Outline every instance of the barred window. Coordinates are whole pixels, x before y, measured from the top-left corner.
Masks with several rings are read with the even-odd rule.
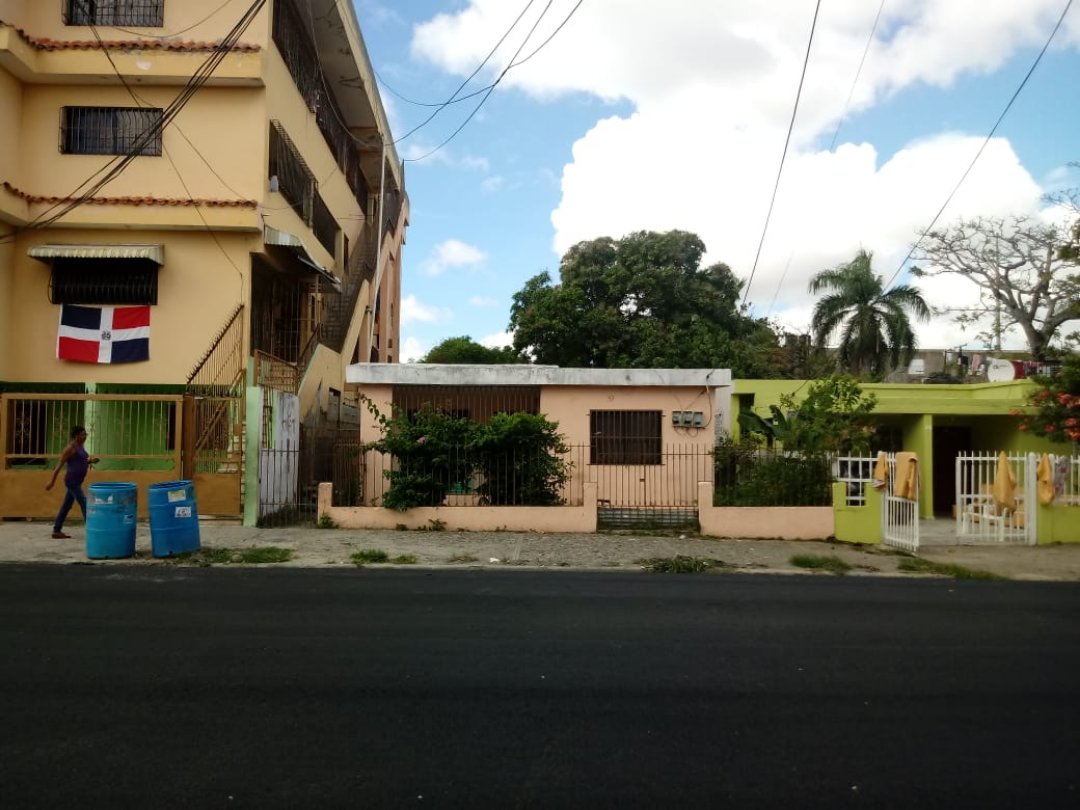
[[[55,304],[98,305],[156,305],[158,301],[158,267],[155,263],[128,259],[116,260],[94,259],[67,259],[59,258],[53,261],[50,288],[50,301]]]
[[[661,465],[662,437],[662,415],[660,411],[590,411],[590,463],[594,465]]]
[[[64,21],[66,25],[75,26],[101,25],[106,26],[126,25],[144,27],[162,27],[164,0],[66,0],[64,10]]]
[[[126,155],[135,151],[142,155],[158,156],[162,155],[161,125],[163,109],[154,108],[63,107],[62,112],[61,135],[61,151],[66,154],[93,154]]]

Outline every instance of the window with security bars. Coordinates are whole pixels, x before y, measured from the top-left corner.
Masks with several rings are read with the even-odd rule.
[[[163,27],[164,0],[65,0],[63,19],[67,26],[87,26],[92,25],[111,26],[126,25],[142,27]]]
[[[156,305],[158,301],[158,266],[152,262],[129,259],[57,259],[53,261],[49,295],[50,301],[55,304],[90,305]]]
[[[590,411],[590,463],[594,465],[658,465],[662,463],[662,413],[658,411]]]
[[[62,111],[61,134],[61,152],[68,154],[91,154],[124,155],[133,153],[150,156],[160,156],[162,152],[161,124],[164,110],[157,108],[84,107],[64,107]]]

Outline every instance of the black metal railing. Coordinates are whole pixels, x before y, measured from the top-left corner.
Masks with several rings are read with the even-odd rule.
[[[163,23],[164,0],[65,0],[63,18],[65,24],[71,26],[114,26],[161,27]]]
[[[160,156],[162,151],[161,125],[163,110],[156,108],[97,107],[69,106],[62,108],[60,151],[65,154],[87,154],[128,155],[137,149],[139,155]]]
[[[305,223],[311,223],[316,193],[316,179],[297,149],[278,121],[271,121],[270,140],[269,175],[272,182],[276,181],[277,189]]]
[[[340,229],[336,220],[320,195],[316,192],[313,198],[311,225],[312,230],[317,240],[333,257],[336,253],[337,239]]]

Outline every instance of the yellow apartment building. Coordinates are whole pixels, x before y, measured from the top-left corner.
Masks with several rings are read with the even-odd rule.
[[[266,522],[294,516],[314,499],[314,482],[333,479],[347,502],[356,478],[351,466],[360,408],[344,387],[347,364],[396,361],[399,333],[401,253],[409,214],[403,173],[352,4],[339,0],[0,0],[0,517],[50,517],[58,499],[42,489],[74,423],[89,428],[88,448],[103,459],[88,481],[136,481],[144,517],[146,484],[181,478],[195,479],[200,513]]]

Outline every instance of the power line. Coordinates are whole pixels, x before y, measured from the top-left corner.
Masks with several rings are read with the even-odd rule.
[[[1045,43],[1030,68],[1002,111],[994,125],[964,172],[930,223],[923,231],[916,242],[894,272],[882,290],[886,290],[891,286],[940,217],[968,176],[1013,104],[1041,61],[1060,28],[1072,5],[1074,0],[1067,0],[1065,7]]]
[[[550,8],[553,0],[549,0],[547,5],[511,61],[494,82],[487,88],[487,92],[463,123],[448,137],[436,147],[418,158],[405,159],[406,162],[419,162],[429,157],[439,151],[457,136],[472,119],[487,100],[490,95],[511,69],[524,63],[534,56],[553,39],[556,34],[567,24],[585,0],[578,0],[567,16],[545,40],[525,58],[519,61],[515,61],[517,56],[528,42],[537,27]]]
[[[399,138],[393,141],[395,145],[409,137],[432,121],[441,111],[451,104],[458,95],[465,87],[483,68],[491,59],[504,42],[510,35],[536,0],[528,0],[525,6],[511,25],[502,36],[480,64],[458,87],[447,101],[440,105],[422,122]]]
[[[845,103],[830,143],[829,152],[833,151],[842,125],[847,115],[854,92],[856,88],[879,23],[886,0],[881,1],[871,29]],[[789,256],[779,280],[765,317],[770,315],[786,278],[793,256],[793,251]]]
[[[793,110],[775,183],[762,234],[759,243],[750,275],[745,288],[742,304],[746,304],[747,299],[760,257],[774,206],[787,153],[797,114],[799,103],[807,69],[819,12],[820,10],[821,0],[817,0],[801,75]]]
[[[828,151],[832,152],[835,146],[841,128],[846,116],[868,54],[872,44],[886,1],[882,0],[876,15],[859,64],[840,117],[833,135]]]
[[[102,188],[121,174],[142,152],[143,148],[171,122],[205,83],[228,54],[265,4],[266,0],[255,0],[230,31],[215,48],[211,55],[197,68],[180,93],[163,112],[161,119],[139,136],[125,156],[114,158],[77,187],[70,195],[67,205],[58,202],[37,216],[25,228],[40,228],[50,225],[87,201]],[[88,189],[75,198],[77,193],[89,185]],[[106,169],[110,170],[95,181]],[[58,213],[50,214],[59,208]]]
[[[145,39],[167,40],[192,30],[216,15],[236,0],[225,0],[222,4],[203,18],[196,22],[186,28],[175,31],[168,34],[158,35],[150,34],[118,26],[106,26],[114,29],[139,36]]]

